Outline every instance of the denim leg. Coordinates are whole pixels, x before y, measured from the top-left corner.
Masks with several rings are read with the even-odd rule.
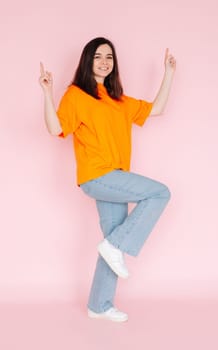
[[[107,310],[113,306],[118,277],[111,269],[101,256],[99,256],[97,262],[94,276],[88,302],[88,308],[95,312],[101,313]],[[105,238],[119,225],[123,223],[128,214],[128,207],[126,203],[114,203],[97,200],[96,203],[99,215],[100,223],[101,228]]]
[[[170,196],[168,190],[163,190],[159,195],[155,197],[151,197],[150,199],[141,200],[132,211],[130,215],[126,219],[123,225],[119,226],[107,237],[108,241],[120,250],[133,256],[137,256],[138,255],[146,240],[163,211],[168,201]]]
[[[98,200],[105,201],[109,201],[115,203],[126,203],[130,202],[137,203],[136,206],[126,218],[121,225],[116,226],[107,237],[107,238],[114,246],[131,255],[136,256],[139,252],[148,236],[159,218],[170,198],[170,194],[169,190],[164,184],[143,176],[129,172],[119,170],[115,170],[107,174],[98,178],[85,183],[82,187],[83,191],[90,196]]]

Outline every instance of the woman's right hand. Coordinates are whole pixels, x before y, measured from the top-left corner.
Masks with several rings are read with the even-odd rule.
[[[44,67],[42,62],[40,62],[40,72],[41,74],[39,78],[39,82],[44,92],[52,92],[53,81],[52,74],[53,73],[44,70]]]

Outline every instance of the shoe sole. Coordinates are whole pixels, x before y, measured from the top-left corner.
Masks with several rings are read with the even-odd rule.
[[[113,264],[110,260],[110,256],[106,253],[103,251],[101,251],[101,244],[99,244],[98,247],[98,251],[103,258],[113,271],[120,277],[124,279],[127,279],[129,276],[129,274],[125,275],[127,274],[124,275],[117,270],[116,266],[113,266]]]
[[[124,322],[128,321],[128,316],[125,317],[127,318],[119,319],[115,319],[108,317],[104,315],[92,313],[88,312],[88,317],[94,319],[98,319],[110,321],[117,322]]]

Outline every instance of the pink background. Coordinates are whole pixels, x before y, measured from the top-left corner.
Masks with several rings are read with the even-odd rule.
[[[1,150],[1,232],[0,255],[0,299],[4,302],[61,301],[86,303],[97,257],[96,245],[102,238],[94,201],[85,196],[76,185],[74,157],[70,138],[63,141],[48,134],[43,121],[43,95],[38,82],[40,61],[44,62],[47,69],[53,72],[55,101],[57,105],[74,72],[82,49],[86,42],[97,36],[105,36],[113,41],[117,49],[122,80],[126,94],[139,98],[153,100],[159,88],[164,70],[163,61],[166,46],[177,57],[177,69],[169,101],[163,117],[150,118],[143,128],[133,127],[133,143],[132,170],[165,183],[171,188],[172,198],[164,214],[153,231],[139,257],[126,259],[132,276],[128,281],[120,281],[117,293],[117,300],[127,301],[150,297],[195,298],[209,298],[217,296],[218,287],[217,250],[218,242],[217,225],[218,171],[217,162],[218,140],[217,136],[218,124],[217,112],[218,54],[218,6],[216,0],[154,1],[147,2],[143,0],[103,1],[40,0],[33,2],[22,0],[18,2],[6,1],[1,12]]]

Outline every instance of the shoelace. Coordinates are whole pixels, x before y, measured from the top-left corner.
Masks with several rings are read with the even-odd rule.
[[[114,313],[112,314],[116,313],[120,313],[118,309],[114,308],[112,308],[108,310],[108,313]]]

